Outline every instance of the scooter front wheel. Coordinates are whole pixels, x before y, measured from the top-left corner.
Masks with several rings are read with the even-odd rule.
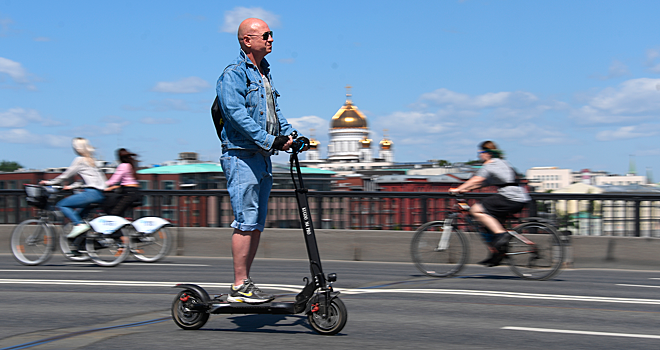
[[[331,300],[325,315],[322,315],[317,304],[308,314],[308,320],[313,329],[320,334],[325,335],[333,335],[339,333],[344,327],[347,321],[347,310],[343,302],[338,297]]]
[[[201,328],[208,321],[210,314],[202,310],[194,309],[194,305],[204,302],[203,301],[202,297],[196,292],[190,289],[186,289],[179,292],[173,302],[171,310],[172,317],[176,325],[185,330],[195,330]]]

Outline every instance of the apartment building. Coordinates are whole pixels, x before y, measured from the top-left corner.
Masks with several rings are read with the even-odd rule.
[[[526,170],[526,177],[529,182],[529,187],[535,192],[543,192],[555,190],[569,186],[573,180],[573,176],[570,169],[562,169],[555,167],[534,167]]]

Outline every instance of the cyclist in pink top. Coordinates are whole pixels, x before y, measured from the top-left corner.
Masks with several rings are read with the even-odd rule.
[[[125,210],[129,208],[133,203],[141,198],[139,184],[136,179],[137,160],[135,158],[136,154],[130,152],[123,147],[117,151],[117,157],[121,163],[117,168],[112,177],[106,181],[107,188],[106,190],[106,200],[104,203],[104,209],[106,213],[111,215],[122,216]]]

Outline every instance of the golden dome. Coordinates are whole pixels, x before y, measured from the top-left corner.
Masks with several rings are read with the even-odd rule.
[[[364,137],[360,142],[362,146],[362,148],[370,148],[370,147],[372,140],[367,138],[368,137]]]
[[[389,150],[392,146],[393,144],[391,140],[384,138],[385,139],[381,140],[379,144],[380,144],[381,149],[385,150]]]
[[[351,97],[351,93],[346,93],[347,98],[346,103],[342,106],[332,118],[331,123],[331,129],[350,128],[362,128],[367,129],[367,124],[366,117],[359,111],[357,107],[352,104]],[[350,90],[350,86],[346,88]]]
[[[320,142],[315,139],[311,138],[310,141],[310,149],[311,149],[315,150],[320,144]]]

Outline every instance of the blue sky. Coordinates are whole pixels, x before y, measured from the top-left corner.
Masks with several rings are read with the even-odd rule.
[[[505,151],[508,159],[521,171],[536,165],[626,173],[633,157],[638,173],[660,172],[660,40],[658,32],[660,1],[415,1],[376,6],[370,1],[297,2],[165,1],[0,1],[0,159],[16,161],[29,168],[67,166],[74,156],[69,143],[73,136],[88,137],[98,149],[100,159],[114,160],[114,150],[122,146],[139,154],[143,165],[175,159],[180,151],[198,152],[203,160],[217,160],[221,152],[209,112],[218,75],[239,52],[235,31],[240,20],[254,15],[267,21],[274,32],[274,51],[269,55],[274,83],[281,94],[279,102],[286,118],[306,135],[312,128],[326,156],[330,119],[345,101],[346,85],[352,85],[353,102],[366,114],[374,142],[381,141],[385,129],[394,143],[395,161],[447,160],[454,162],[476,159],[476,144],[491,138]]]

